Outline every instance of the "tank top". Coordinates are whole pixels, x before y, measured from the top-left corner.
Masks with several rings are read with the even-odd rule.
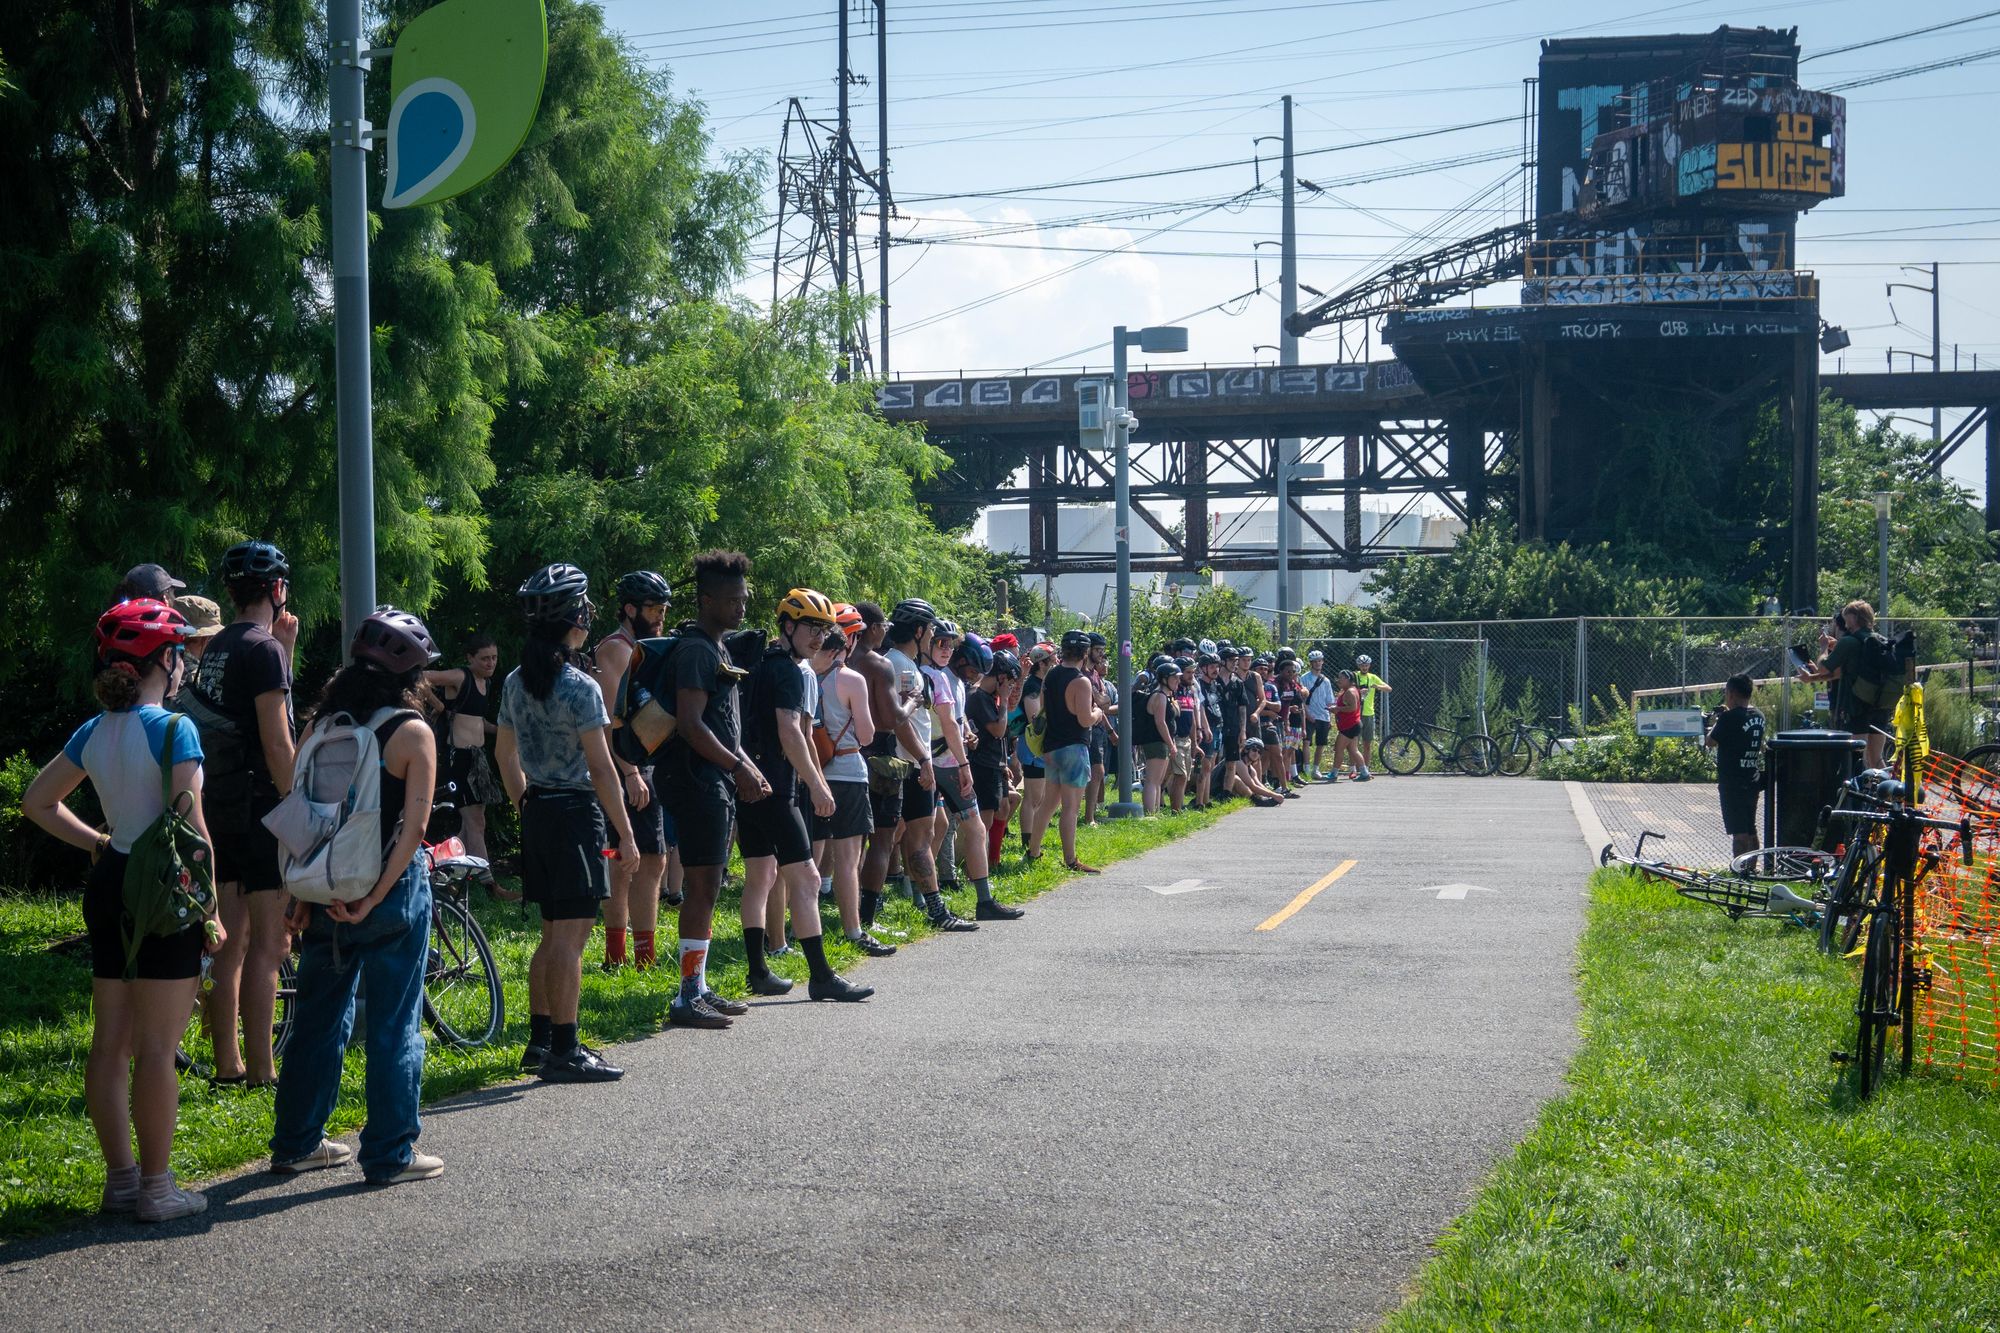
[[[1133,721],[1133,743],[1141,746],[1160,742],[1164,739],[1152,714],[1151,703],[1156,696],[1156,689],[1142,689],[1135,687],[1132,697],[1134,710]]]
[[[1067,703],[1067,688],[1084,674],[1078,668],[1059,664],[1048,673],[1042,694],[1042,708],[1048,718],[1044,743],[1044,755],[1056,749],[1086,743],[1087,736],[1078,718]]]
[[[382,849],[385,856],[393,846],[400,832],[403,809],[407,793],[407,778],[395,776],[388,771],[385,762],[380,779],[380,804],[382,836]],[[375,729],[379,749],[385,754],[390,736],[408,720],[407,715],[389,719]]]
[[[866,783],[868,776],[865,762],[854,734],[851,711],[838,696],[836,684],[840,668],[836,667],[819,677],[819,721],[835,743],[836,755],[825,767],[824,774],[828,781]]]
[[[1334,719],[1337,726],[1343,730],[1359,726],[1362,716],[1361,693],[1355,689],[1351,707],[1344,707],[1337,701],[1334,710]]]
[[[926,664],[922,668],[931,692],[932,708],[930,716],[933,723],[931,749],[937,767],[957,768],[957,761],[952,755],[945,737],[946,726],[956,729],[963,710],[963,703],[956,678],[941,668]],[[940,712],[941,708],[951,710],[952,717],[948,724]]]

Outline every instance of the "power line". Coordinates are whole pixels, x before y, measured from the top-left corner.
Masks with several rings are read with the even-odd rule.
[[[1801,57],[1799,63],[1804,64],[1814,60],[1900,41],[2000,16],[2000,8],[1916,29],[1854,43],[1817,52]]]
[[[1977,52],[1891,70],[1830,85],[1826,91],[1840,92],[1991,59],[2000,55],[2000,46]]]

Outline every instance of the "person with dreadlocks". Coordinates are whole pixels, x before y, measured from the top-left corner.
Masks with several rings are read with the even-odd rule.
[[[627,816],[638,845],[620,844],[620,857],[610,868],[612,893],[606,903],[604,969],[610,971],[626,965],[628,931],[633,945],[631,960],[638,970],[649,970],[656,961],[656,937],[661,884],[667,870],[667,832],[663,806],[656,792],[654,764],[635,764],[613,753]],[[670,593],[667,581],[657,572],[642,570],[623,575],[617,583],[617,628],[598,642],[592,657],[592,671],[609,708],[637,651],[638,641],[661,636]]]
[[[597,685],[579,664],[593,614],[586,575],[574,565],[556,562],[533,574],[518,590],[528,625],[519,665],[503,684],[495,754],[508,796],[520,813],[523,897],[541,910],[541,937],[529,967],[530,1032],[521,1068],[551,1082],[596,1082],[618,1079],[623,1072],[579,1041],[577,1018],[582,954],[610,888],[607,861],[607,819],[620,847],[635,846],[608,740],[609,715]]]

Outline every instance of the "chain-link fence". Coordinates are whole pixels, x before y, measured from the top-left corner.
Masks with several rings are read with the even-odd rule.
[[[1730,675],[1745,673],[1757,683],[1756,701],[1777,730],[1809,727],[1829,721],[1826,690],[1797,679],[1795,657],[1818,658],[1827,620],[1776,616],[1728,618],[1656,617],[1390,623],[1375,638],[1330,640],[1301,645],[1323,650],[1331,670],[1343,669],[1365,653],[1394,691],[1382,697],[1383,727],[1427,723],[1454,730],[1468,717],[1489,734],[1504,735],[1518,722],[1574,735],[1611,725],[1622,714],[1713,707]],[[1932,745],[1953,755],[2000,736],[2000,621],[1989,619],[1886,619],[1879,628],[1892,638],[1913,630]]]

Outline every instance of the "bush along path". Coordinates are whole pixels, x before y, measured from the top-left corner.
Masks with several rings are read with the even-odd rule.
[[[0,1238],[50,1231],[95,1212],[104,1169],[83,1107],[83,1079],[90,1032],[88,962],[47,945],[82,929],[80,910],[74,897],[0,896]],[[451,1050],[430,1039],[423,1081],[426,1102],[517,1078],[527,1027],[526,969],[539,933],[533,909],[491,902],[474,890],[474,909],[489,937],[505,985],[507,1027],[491,1045],[473,1050]],[[219,1175],[265,1156],[271,1124],[271,1093],[212,1089],[195,1077],[184,1075],[173,1165],[183,1181]],[[679,980],[675,967],[605,974],[592,965],[602,957],[602,929],[586,952],[580,1015],[584,1037],[601,1046],[657,1032]],[[1085,828],[1079,831],[1078,854],[1087,865],[1107,866],[1212,825],[1238,804]],[[744,994],[745,966],[736,898],[741,864],[716,911],[710,982],[724,995]],[[994,889],[1005,903],[1027,902],[1074,877],[1053,854],[1024,869],[1017,840],[1011,838]],[[823,904],[828,957],[835,967],[881,989],[872,1004],[894,1004],[895,958],[871,962],[843,937],[831,904]],[[352,1131],[364,1118],[361,1056],[350,1053],[330,1133]],[[907,897],[885,896],[877,924],[916,943],[935,932]],[[772,961],[774,971],[805,984],[805,963],[796,952]],[[660,957],[672,960],[671,909],[662,908]],[[969,918],[971,890],[955,906]]]
[[[1799,932],[1767,922],[1736,923],[1622,870],[1599,872],[1580,953],[1583,1045],[1569,1073],[1570,1093],[1545,1107],[1535,1131],[1493,1175],[1418,1278],[1413,1298],[1386,1326],[1395,1333],[1468,1328],[1994,1328],[2000,1315],[2000,1099],[1919,1069],[1861,1104],[1828,1061],[1831,1050],[1852,1046],[1857,965],[1821,957]]]

